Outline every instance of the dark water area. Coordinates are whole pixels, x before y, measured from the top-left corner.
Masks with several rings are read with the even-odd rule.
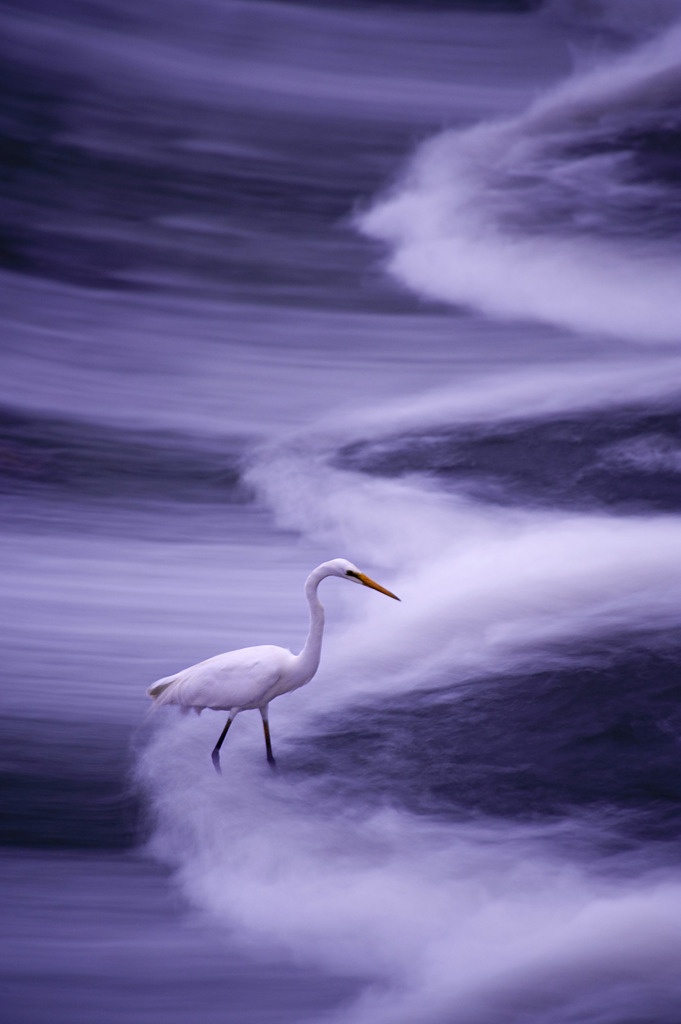
[[[681,423],[678,410],[614,409],[602,412],[535,422],[520,421],[489,425],[485,424],[350,445],[337,456],[337,466],[392,477],[422,472],[479,500],[573,508],[607,508],[627,514],[679,511],[681,500]]]
[[[165,0],[33,0],[1,4],[2,103],[0,470],[3,649],[1,735],[3,1010],[9,1024],[130,1020],[408,1024],[676,1024],[681,1014],[679,612],[681,597],[680,293],[678,288],[680,31],[678,2],[576,3],[571,0],[352,4]],[[316,564],[343,555],[400,596],[401,603],[329,580],[319,591],[328,615],[321,666],[313,683],[272,703],[271,730],[279,771],[268,770],[258,714],[240,715],[223,747],[221,777],[209,759],[225,715],[149,714],[148,685],[222,651],[269,642],[299,651],[306,637],[305,577]]]
[[[78,722],[58,723],[48,721],[7,718],[0,724],[3,751],[1,772],[3,845],[42,850],[124,850],[137,846],[144,831],[139,796],[135,793],[130,768],[129,728],[121,726],[85,726]]]
[[[70,495],[73,499],[114,498],[123,504],[144,498],[180,502],[243,502],[249,499],[248,491],[240,485],[240,468],[245,444],[243,440],[226,438],[210,452],[205,442],[191,446],[191,439],[160,435],[144,437],[137,431],[126,431],[94,423],[72,422],[5,409],[0,411],[0,485],[7,494],[16,494],[22,490],[37,497],[42,493]]]
[[[667,636],[646,638],[604,637],[591,659],[582,647],[579,654],[586,664],[570,665],[570,651],[562,652],[566,665],[549,671],[471,681],[465,686],[392,701],[389,707],[365,704],[354,719],[319,723],[320,734],[311,742],[302,741],[293,767],[300,772],[317,774],[327,800],[403,801],[412,813],[435,814],[464,819],[483,815],[528,821],[555,820],[580,811],[612,818],[610,841],[626,842],[627,836],[677,842],[681,837],[681,776],[679,772],[679,638]]]
[[[313,1019],[313,1013],[348,999],[352,989],[342,978],[326,980],[326,990],[294,965],[267,964],[268,985],[263,987],[261,969],[254,971],[250,962],[231,946],[220,931],[198,917],[189,920],[168,888],[167,879],[141,858],[117,855],[53,854],[26,852],[19,861],[3,857],[3,871],[7,884],[3,896],[3,938],[7,940],[3,984],[6,1014],[15,1022],[42,1020],[86,1022],[91,1019],[94,1006],[103,1021],[114,1022],[129,1014],[143,1020],[162,1018],[180,1022],[198,1011],[205,1021],[240,1021],[254,1013],[262,1020],[275,1022],[284,1012],[294,1019]],[[50,896],[36,901],[36,879],[40,879]],[[43,965],[41,985],[36,985],[36,960]]]
[[[188,26],[181,8],[95,5],[60,6],[58,15],[40,5],[30,29],[37,52],[49,48],[48,62],[37,67],[24,47],[12,47],[12,35],[21,32],[22,20],[12,21],[6,42],[8,74],[3,106],[5,119],[4,266],[13,271],[89,288],[212,295],[237,299],[367,308],[409,307],[365,255],[373,248],[349,226],[355,206],[368,200],[397,167],[416,125],[393,117],[387,122],[370,104],[357,115],[356,104],[364,107],[364,97],[344,102],[341,81],[320,104],[331,116],[297,99],[296,70],[291,71],[295,102],[277,97],[277,68],[268,70],[268,60],[284,55],[285,67],[318,44],[328,44],[333,31],[311,7],[308,24],[298,8],[225,6],[223,24],[219,5],[202,4],[195,24]],[[348,62],[371,61],[371,47],[356,39],[350,23]],[[222,35],[238,78],[230,84],[228,71],[210,27]],[[157,78],[150,69],[157,58],[166,63]],[[243,60],[247,81],[242,84],[237,73]],[[227,73],[226,90],[218,95],[221,75]],[[195,88],[177,87],[185,75]],[[236,63],[232,47],[243,51]],[[342,51],[338,75],[345,70]]]

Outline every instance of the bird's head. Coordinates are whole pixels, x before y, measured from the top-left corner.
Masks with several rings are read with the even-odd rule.
[[[397,596],[364,574],[353,564],[347,560],[342,558],[338,558],[326,563],[329,575],[335,575],[370,588],[386,595],[396,600],[400,600]]]

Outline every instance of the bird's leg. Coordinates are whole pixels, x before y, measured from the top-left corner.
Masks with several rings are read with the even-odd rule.
[[[266,705],[260,709],[263,722],[264,733],[266,746],[267,760],[272,768],[276,768],[276,762],[272,750],[268,718],[268,705]]]
[[[221,775],[220,757],[219,752],[233,719],[233,715],[230,715],[212,752],[211,756],[213,764],[217,773]]]

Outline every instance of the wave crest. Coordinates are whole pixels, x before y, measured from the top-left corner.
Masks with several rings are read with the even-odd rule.
[[[484,122],[468,129],[447,131],[421,145],[398,184],[357,220],[361,231],[390,245],[389,270],[405,284],[426,297],[476,308],[491,316],[538,320],[579,331],[606,333],[637,341],[676,342],[681,338],[681,293],[678,287],[678,241],[681,234],[681,194],[677,164],[681,130],[681,21],[651,42],[559,85],[516,118]]]

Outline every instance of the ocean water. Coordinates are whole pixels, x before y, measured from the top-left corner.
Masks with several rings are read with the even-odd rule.
[[[245,1024],[677,1024],[681,1016],[681,289],[681,4],[671,0],[351,4],[153,0],[8,0],[2,5],[4,226],[0,456],[4,646],[0,714],[3,792],[2,907],[4,1015],[9,1024],[218,1021]],[[303,581],[317,563],[342,555],[400,596],[401,604],[330,578],[319,589],[328,616],[321,668],[311,684],[272,703],[270,719],[278,772],[267,768],[259,714],[240,714],[222,749],[223,775],[214,773],[209,754],[225,722],[222,713],[183,717],[170,707],[150,716],[146,688],[156,679],[224,650],[266,642],[300,650],[308,630]]]

